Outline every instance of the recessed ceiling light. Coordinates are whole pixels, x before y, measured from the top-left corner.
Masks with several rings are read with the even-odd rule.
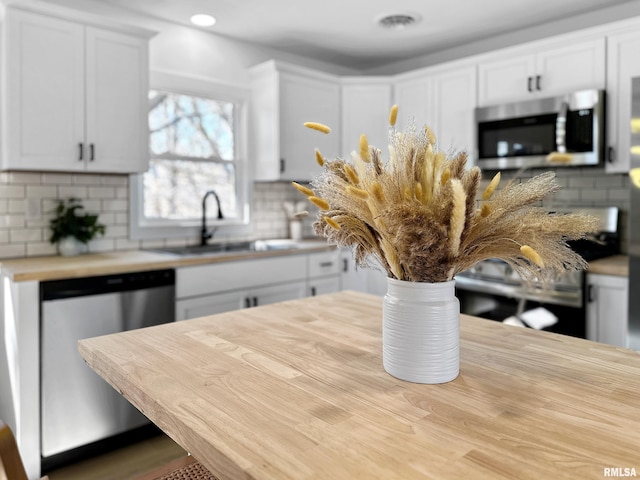
[[[191,23],[198,26],[205,27],[209,27],[215,24],[217,20],[213,16],[206,14],[194,14],[190,19]]]
[[[392,29],[396,30],[403,29],[409,26],[417,24],[421,21],[421,16],[417,14],[411,13],[395,13],[397,14],[382,15],[376,19],[376,23],[380,26],[387,29]]]

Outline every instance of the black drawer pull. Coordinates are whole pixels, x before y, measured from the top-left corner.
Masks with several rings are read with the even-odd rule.
[[[329,261],[330,262],[322,262],[320,263],[320,267],[325,268],[333,266],[333,262]]]

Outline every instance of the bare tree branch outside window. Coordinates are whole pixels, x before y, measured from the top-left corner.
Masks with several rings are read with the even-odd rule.
[[[148,219],[188,220],[200,218],[202,198],[207,190],[215,189],[220,198],[225,218],[237,218],[238,211],[234,124],[235,105],[229,102],[153,90],[149,92],[150,168],[144,175],[144,216]]]

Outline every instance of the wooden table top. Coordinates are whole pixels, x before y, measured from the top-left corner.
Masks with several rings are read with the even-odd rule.
[[[419,385],[398,380],[384,372],[381,360],[381,298],[365,294],[341,292],[79,341],[79,349],[86,362],[173,439],[222,479],[463,479],[603,478],[606,468],[634,469],[640,476],[640,354],[633,351],[550,333],[515,327],[461,315],[461,375],[454,381],[440,385]]]

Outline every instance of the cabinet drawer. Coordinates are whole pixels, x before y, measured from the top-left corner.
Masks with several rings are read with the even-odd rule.
[[[308,255],[308,269],[310,278],[327,276],[332,275],[339,275],[341,263],[340,262],[340,251],[337,249],[334,251],[313,253]]]
[[[176,271],[176,298],[181,298],[253,287],[300,280],[304,281],[307,276],[306,256],[302,255],[288,255],[284,256],[237,261],[233,261],[179,268]]]

